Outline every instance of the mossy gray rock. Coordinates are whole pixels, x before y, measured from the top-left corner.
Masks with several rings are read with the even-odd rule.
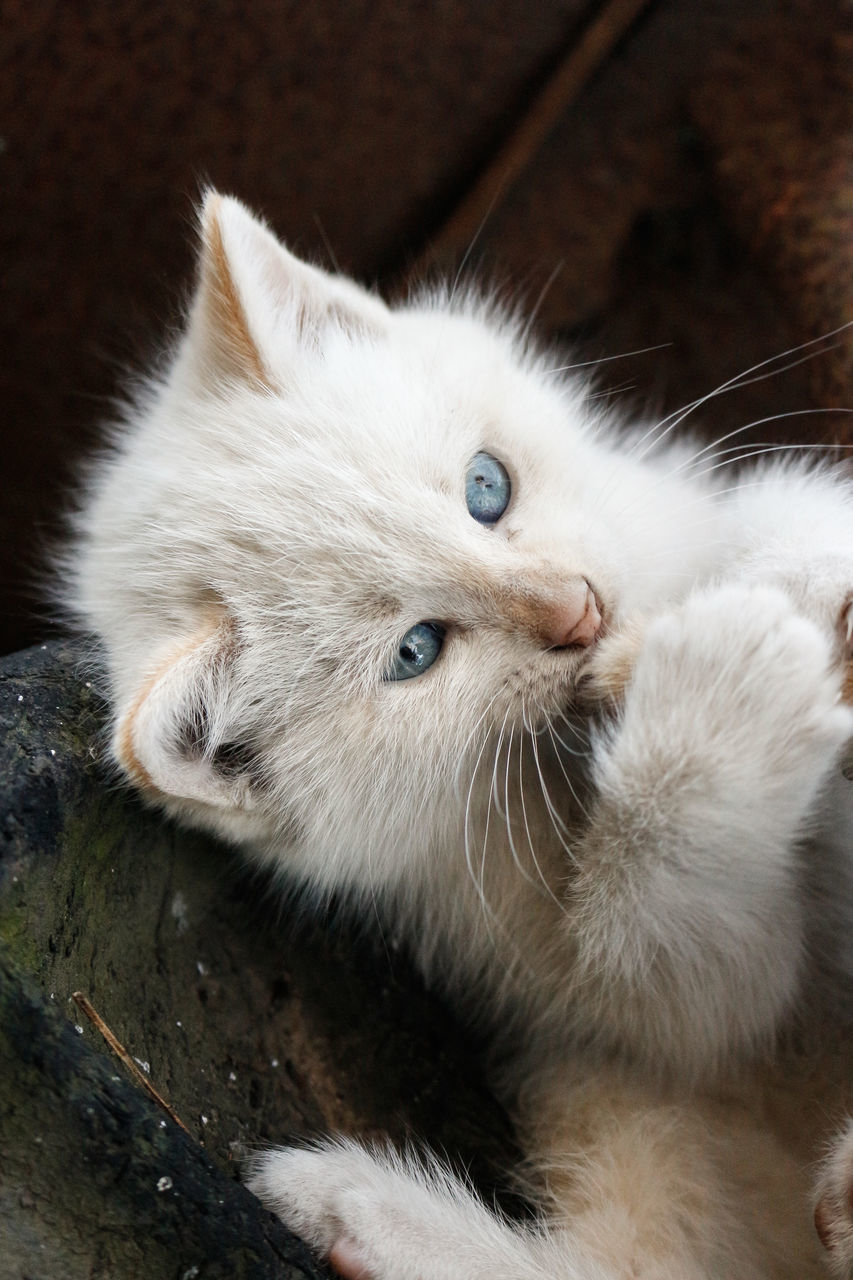
[[[12,656],[0,665],[0,784],[4,798],[0,850],[0,1219],[3,1225],[0,1280],[75,1280],[79,1278],[287,1277],[321,1275],[306,1250],[236,1181],[244,1148],[329,1129],[421,1137],[460,1158],[492,1192],[513,1151],[509,1125],[480,1082],[475,1051],[389,943],[376,944],[333,916],[318,918],[296,903],[284,904],[231,851],[148,812],[104,766],[104,710],[95,669],[77,647],[55,643]],[[81,989],[188,1128],[189,1138],[141,1092],[70,998]]]

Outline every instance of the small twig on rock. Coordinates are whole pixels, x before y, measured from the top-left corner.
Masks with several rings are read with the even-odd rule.
[[[82,992],[77,991],[71,994],[74,1001],[105,1039],[113,1051],[131,1073],[136,1081],[152,1099],[188,1136],[192,1137],[189,1130],[169,1104],[168,1104],[141,1070],[128,1052]]]

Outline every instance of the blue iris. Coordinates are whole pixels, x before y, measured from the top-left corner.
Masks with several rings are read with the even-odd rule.
[[[504,513],[510,500],[511,488],[509,476],[503,464],[486,452],[478,452],[471,461],[466,474],[465,493],[468,511],[475,520],[485,525],[495,524]]]
[[[412,627],[401,639],[390,670],[386,673],[386,679],[395,681],[404,680],[419,676],[435,662],[441,652],[445,635],[445,628],[435,622],[420,622]]]

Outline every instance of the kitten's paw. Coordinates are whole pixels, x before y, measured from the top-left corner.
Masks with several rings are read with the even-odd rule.
[[[780,563],[777,553],[769,552],[767,557],[757,553],[741,577],[745,583],[762,584],[781,589],[801,616],[811,619],[829,639],[834,659],[843,673],[845,700],[853,702],[853,565],[853,559],[843,555],[812,555],[806,548],[801,559],[791,554]]]
[[[853,1275],[853,1123],[846,1133],[839,1138],[820,1170],[816,1188],[815,1227],[826,1250],[831,1272],[841,1280],[850,1280]]]
[[[822,773],[853,731],[853,715],[841,702],[831,643],[815,623],[800,615],[784,592],[761,586],[727,585],[692,596],[679,611],[650,624],[635,676],[635,686],[643,676],[647,699],[686,715],[695,739],[765,773],[768,763],[782,775],[815,769]]]
[[[247,1184],[259,1199],[323,1257],[347,1280],[374,1280],[378,1274],[370,1269],[369,1260],[359,1249],[358,1234],[370,1230],[368,1201],[379,1171],[367,1154],[353,1145],[341,1143],[335,1145],[273,1149],[259,1156],[253,1162]]]
[[[247,1183],[252,1191],[294,1231],[315,1248],[347,1280],[460,1280],[544,1280],[545,1275],[531,1258],[524,1240],[488,1211],[469,1189],[436,1163],[407,1160],[392,1151],[370,1150],[341,1138],[303,1148],[286,1148],[269,1151],[256,1160]]]

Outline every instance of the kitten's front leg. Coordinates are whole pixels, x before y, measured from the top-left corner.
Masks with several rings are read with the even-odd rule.
[[[788,597],[776,589],[733,585],[696,593],[680,609],[649,624],[617,724],[596,746],[594,766],[598,792],[589,828],[580,846],[567,895],[569,943],[575,954],[568,994],[586,1037],[633,1051],[646,1062],[698,1075],[717,1067],[728,1056],[767,1043],[796,993],[803,942],[795,847],[806,828],[821,789],[853,729],[853,714],[839,702],[839,678],[830,641],[816,625],[798,615]]]

